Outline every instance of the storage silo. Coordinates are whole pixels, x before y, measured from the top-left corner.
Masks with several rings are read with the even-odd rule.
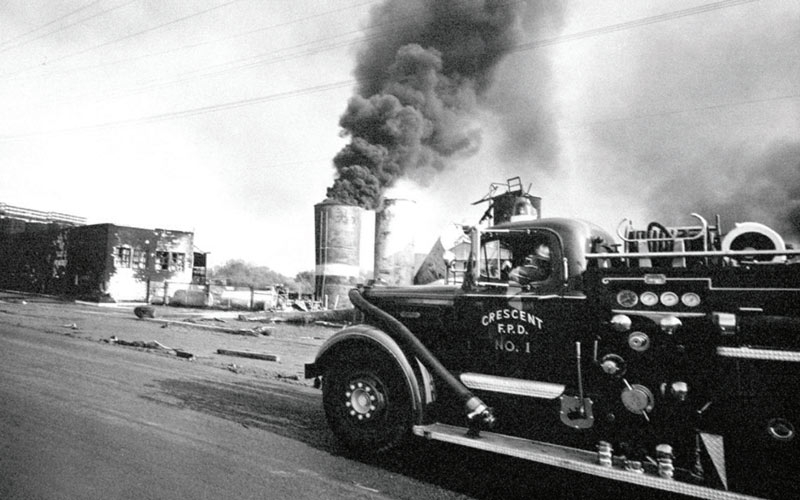
[[[384,199],[381,209],[376,212],[375,226],[374,275],[376,280],[389,285],[413,285],[415,270],[415,253],[416,201],[405,199]]]
[[[347,292],[358,284],[360,269],[360,244],[362,208],[333,201],[327,200],[315,206],[315,238],[316,258],[315,281],[315,297],[329,308],[351,307]]]

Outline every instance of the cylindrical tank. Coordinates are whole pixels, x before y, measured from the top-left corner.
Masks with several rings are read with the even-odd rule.
[[[363,208],[327,200],[315,206],[315,244],[316,248],[315,297],[331,308],[352,307],[347,293],[357,285],[360,271],[360,243],[361,223]]]
[[[403,199],[384,199],[381,209],[376,212],[375,227],[374,274],[375,279],[388,285],[409,285],[413,284],[415,269],[415,245],[414,238],[415,230],[416,204],[413,200]]]

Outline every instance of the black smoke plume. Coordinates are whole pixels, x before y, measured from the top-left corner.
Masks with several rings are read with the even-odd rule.
[[[499,62],[515,44],[521,20],[530,6],[524,2],[509,0],[391,0],[372,9],[370,26],[380,26],[380,32],[367,38],[372,41],[359,52],[356,69],[357,89],[340,121],[342,134],[351,140],[333,159],[337,177],[327,193],[330,199],[371,209],[379,206],[383,192],[404,177],[420,181],[445,167],[447,158],[475,153],[481,145],[481,130],[475,118],[475,112],[492,83],[493,73]]]

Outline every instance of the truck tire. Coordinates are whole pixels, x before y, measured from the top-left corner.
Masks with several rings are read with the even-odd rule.
[[[410,390],[396,361],[388,354],[378,349],[355,345],[338,354],[327,368],[322,381],[323,403],[327,421],[337,439],[353,452],[359,455],[371,455],[381,453],[397,446],[410,434],[413,415]]]

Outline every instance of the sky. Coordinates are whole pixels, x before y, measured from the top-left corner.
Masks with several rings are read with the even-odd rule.
[[[447,41],[459,40],[455,31],[431,36],[415,29],[427,23],[428,1],[306,0],[212,0],[180,1],[124,0],[8,0],[0,7],[0,202],[85,217],[87,222],[193,231],[198,249],[209,253],[211,267],[237,258],[290,275],[314,269],[314,205],[324,200],[342,171],[338,159],[356,143],[360,128],[349,119],[385,82],[370,75],[390,73],[398,44],[420,37],[420,46],[443,51],[445,81],[467,84],[451,114],[460,134],[434,133],[445,140],[432,156],[416,154],[412,169],[401,169],[385,195],[414,199],[419,212],[416,248],[425,253],[449,225],[477,223],[486,205],[472,205],[496,184],[518,175],[529,192],[543,198],[543,215],[576,217],[592,221],[613,232],[624,217],[643,227],[653,219],[667,225],[692,224],[694,211],[711,220],[718,213],[724,229],[745,221],[762,222],[779,231],[788,242],[797,242],[800,231],[800,3],[793,0],[611,0],[511,3],[501,46],[480,74],[447,74]],[[438,16],[480,11],[486,1],[440,0]],[[362,241],[363,267],[371,267],[371,218],[366,216]]]

